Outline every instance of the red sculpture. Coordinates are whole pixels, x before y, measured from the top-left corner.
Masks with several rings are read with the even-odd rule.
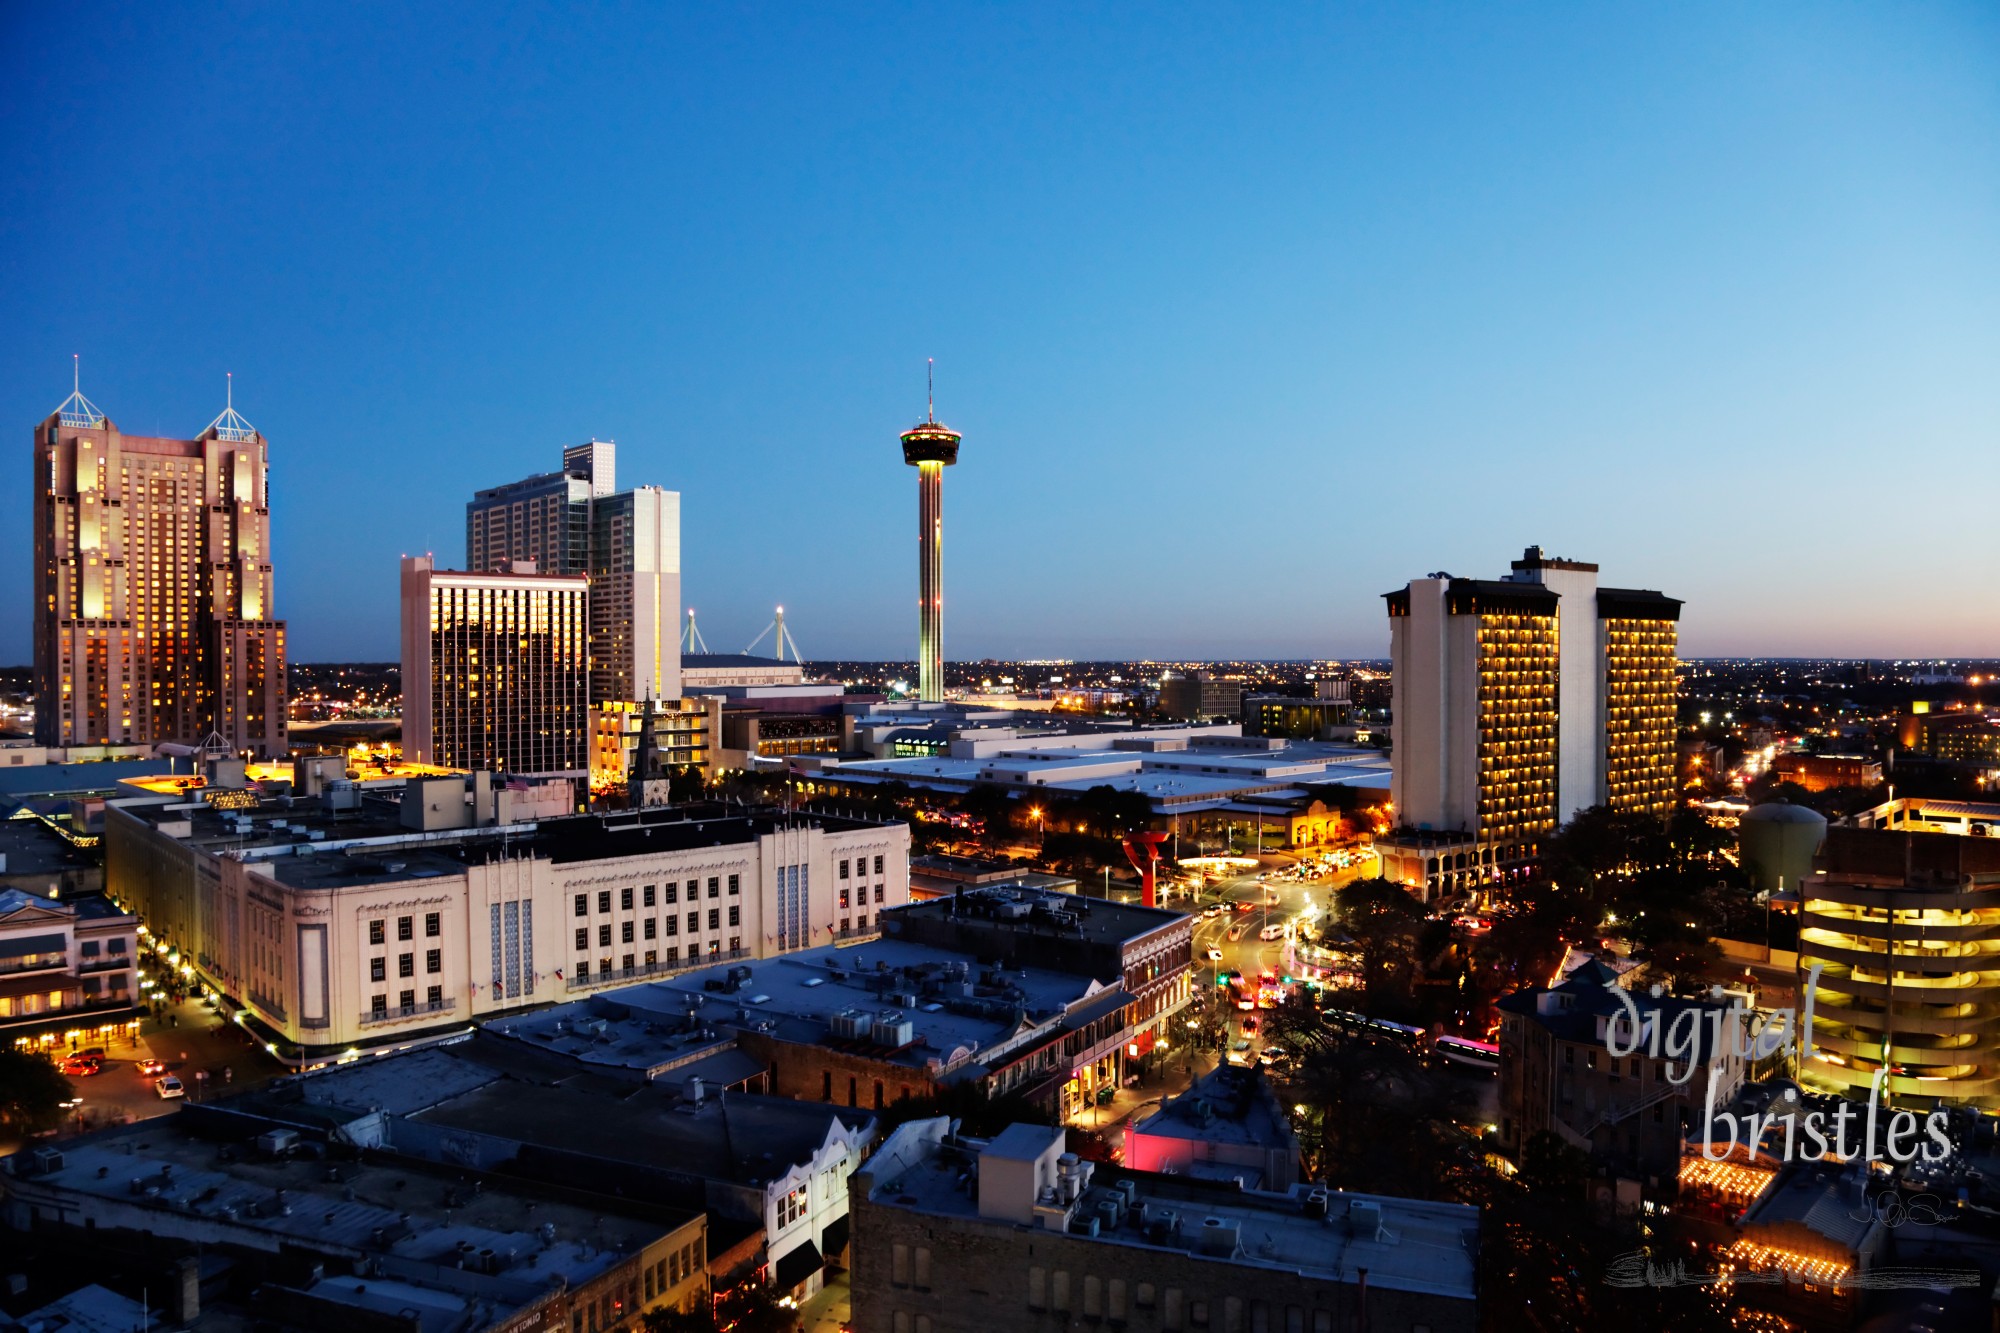
[[[1169,837],[1169,833],[1156,831],[1143,831],[1126,835],[1122,843],[1129,860],[1140,874],[1142,883],[1142,903],[1148,907],[1156,906],[1155,884],[1157,863],[1160,856],[1160,847]]]

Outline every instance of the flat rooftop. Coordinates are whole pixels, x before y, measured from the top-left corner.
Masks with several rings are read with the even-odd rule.
[[[1132,1123],[1131,1132],[1135,1135],[1264,1148],[1283,1147],[1295,1142],[1282,1110],[1258,1068],[1222,1064],[1144,1119]]]
[[[873,1112],[755,1094],[733,1093],[695,1103],[682,1098],[680,1088],[652,1084],[616,1090],[603,1085],[551,1086],[510,1081],[486,1085],[410,1117],[418,1123],[488,1135],[520,1143],[671,1170],[712,1180],[759,1187],[814,1159],[837,1130],[859,1130],[873,1123]],[[579,1137],[579,1127],[587,1125],[590,1133]]]
[[[1097,1216],[1098,1204],[1113,1199],[1117,1182],[1132,1181],[1137,1194],[1121,1225],[1091,1237],[1067,1234],[1072,1243],[1174,1252],[1182,1261],[1289,1271],[1307,1277],[1353,1283],[1364,1268],[1371,1286],[1474,1300],[1476,1255],[1479,1211],[1471,1206],[1337,1192],[1331,1193],[1326,1217],[1313,1216],[1305,1206],[1310,1187],[1300,1186],[1288,1194],[1239,1189],[1233,1184],[1098,1165],[1081,1199],[1078,1216]],[[942,1146],[890,1176],[873,1180],[870,1202],[960,1220],[979,1217],[976,1177],[967,1174],[983,1145],[969,1139],[962,1147]],[[1199,1235],[1208,1217],[1237,1223],[1241,1246],[1233,1258],[1201,1253]],[[1177,1236],[1147,1225],[1164,1212],[1173,1212],[1179,1225]],[[1356,1225],[1355,1204],[1379,1206],[1379,1229],[1371,1221]],[[893,1169],[896,1163],[880,1152],[862,1170]],[[1007,1147],[1004,1133],[992,1146]],[[985,1225],[1010,1225],[985,1218]]]
[[[604,1206],[582,1207],[489,1181],[479,1191],[469,1189],[448,1169],[429,1170],[407,1163],[329,1162],[314,1154],[275,1160],[249,1142],[230,1143],[197,1137],[181,1126],[196,1118],[184,1113],[61,1143],[62,1168],[34,1177],[34,1183],[159,1213],[161,1234],[173,1234],[177,1218],[192,1215],[266,1234],[273,1249],[282,1244],[382,1256],[386,1275],[465,1296],[498,1297],[497,1310],[526,1303],[553,1286],[577,1287],[695,1217],[695,1213],[644,1205],[627,1217]],[[455,1274],[465,1253],[491,1252],[500,1268],[493,1274]]]
[[[304,889],[440,877],[485,860],[488,847],[503,840],[513,854],[534,853],[560,864],[750,843],[784,826],[814,827],[837,832],[884,826],[870,821],[816,812],[787,815],[778,809],[746,809],[715,804],[589,815],[427,834],[404,828],[394,800],[369,795],[358,810],[329,811],[319,801],[268,802],[247,810],[217,810],[203,801],[122,801],[118,810],[156,828],[184,822],[189,830],[176,841],[216,855],[230,854],[265,863],[278,883]]]
[[[738,1092],[721,1095],[706,1091],[696,1104],[680,1069],[660,1079],[591,1068],[564,1054],[483,1031],[468,1040],[352,1062],[230,1099],[227,1105],[253,1117],[314,1128],[333,1128],[376,1113],[417,1124],[740,1183],[759,1183],[813,1157],[837,1126],[858,1128],[872,1122],[872,1112]]]
[[[967,885],[945,896],[897,907],[880,915],[880,928],[885,939],[905,937],[930,941],[936,937],[912,933],[954,921],[976,929],[999,929],[1022,935],[1050,935],[1056,933],[1102,945],[1115,945],[1145,936],[1186,919],[1185,911],[1082,896],[1017,881],[1004,884]],[[1062,914],[1060,925],[1053,914]]]
[[[885,938],[854,947],[822,946],[769,959],[726,965],[598,993],[586,999],[495,1022],[492,1030],[530,1042],[560,1042],[585,1029],[605,1055],[634,1068],[663,1061],[700,1032],[723,1034],[748,1027],[793,1044],[849,1047],[872,1061],[956,1077],[982,1070],[981,1054],[1023,1032],[1058,1022],[1079,1024],[1129,1002],[1125,993],[1090,977],[1040,968],[984,966],[963,951]],[[845,1037],[834,1030],[843,1013],[874,1016],[899,1012],[913,1027],[910,1041],[892,1048],[869,1036]]]
[[[1250,794],[1283,793],[1307,800],[1300,788],[1314,784],[1379,786],[1388,784],[1390,761],[1380,750],[1341,743],[1238,736],[1158,737],[1154,748],[1145,733],[1066,736],[1073,744],[1005,746],[985,755],[844,761],[824,767],[827,775],[858,780],[963,787],[991,781],[1023,791],[1080,794],[1098,786],[1139,793],[1162,805],[1221,803]]]
[[[0,797],[20,799],[36,796],[115,792],[126,779],[162,775],[170,772],[172,761],[161,758],[56,764],[26,765],[0,767]]]
[[[96,863],[90,855],[74,846],[56,830],[36,818],[0,819],[0,859],[4,859],[4,877],[11,879],[26,876],[55,876],[88,868]]]

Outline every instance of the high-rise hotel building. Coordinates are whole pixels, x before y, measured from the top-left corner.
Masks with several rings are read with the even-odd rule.
[[[616,443],[594,440],[564,449],[562,470],[479,491],[467,506],[467,569],[474,572],[508,569],[517,562],[531,561],[545,574],[587,577],[589,584],[586,748],[594,786],[622,785],[647,712],[679,718],[683,713],[678,626],[680,595],[680,496],[658,487],[616,488]],[[699,763],[706,752],[705,744],[669,744],[662,758],[669,765]],[[693,732],[670,721],[655,733],[683,743]]]
[[[230,406],[193,440],[126,435],[79,390],[33,430],[34,665],[37,742],[54,747],[204,742],[215,736],[230,750],[277,758],[286,752],[286,624],[274,617],[266,439]]]
[[[1598,804],[1665,817],[1673,810],[1678,601],[1653,591],[1600,588],[1597,565],[1549,558],[1532,546],[1502,580],[1481,580],[1434,574],[1386,595],[1391,628],[1394,753],[1392,792],[1398,832],[1377,842],[1387,876],[1426,896],[1496,883],[1531,866],[1543,838],[1579,811]]]
[[[462,769],[582,777],[588,768],[588,619],[590,582],[585,576],[538,573],[532,561],[514,562],[506,571],[444,572],[426,555],[402,560],[401,614],[404,750],[415,761]]]

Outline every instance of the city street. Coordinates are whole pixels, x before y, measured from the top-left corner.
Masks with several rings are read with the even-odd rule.
[[[224,1020],[197,998],[166,1006],[165,1014],[145,1016],[137,1044],[118,1043],[106,1050],[101,1074],[69,1077],[81,1103],[60,1133],[64,1134],[162,1115],[176,1109],[177,1100],[160,1098],[153,1078],[139,1074],[138,1063],[149,1058],[164,1061],[168,1073],[181,1078],[188,1101],[198,1102],[255,1085],[287,1071],[238,1027]]]

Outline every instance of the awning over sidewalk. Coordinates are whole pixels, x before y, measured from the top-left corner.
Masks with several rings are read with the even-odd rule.
[[[823,1262],[819,1251],[810,1239],[788,1252],[777,1261],[774,1272],[774,1285],[780,1293],[788,1292],[806,1280],[823,1266]]]
[[[850,1215],[844,1214],[825,1228],[821,1234],[820,1247],[823,1255],[830,1257],[839,1255],[848,1247]]]

